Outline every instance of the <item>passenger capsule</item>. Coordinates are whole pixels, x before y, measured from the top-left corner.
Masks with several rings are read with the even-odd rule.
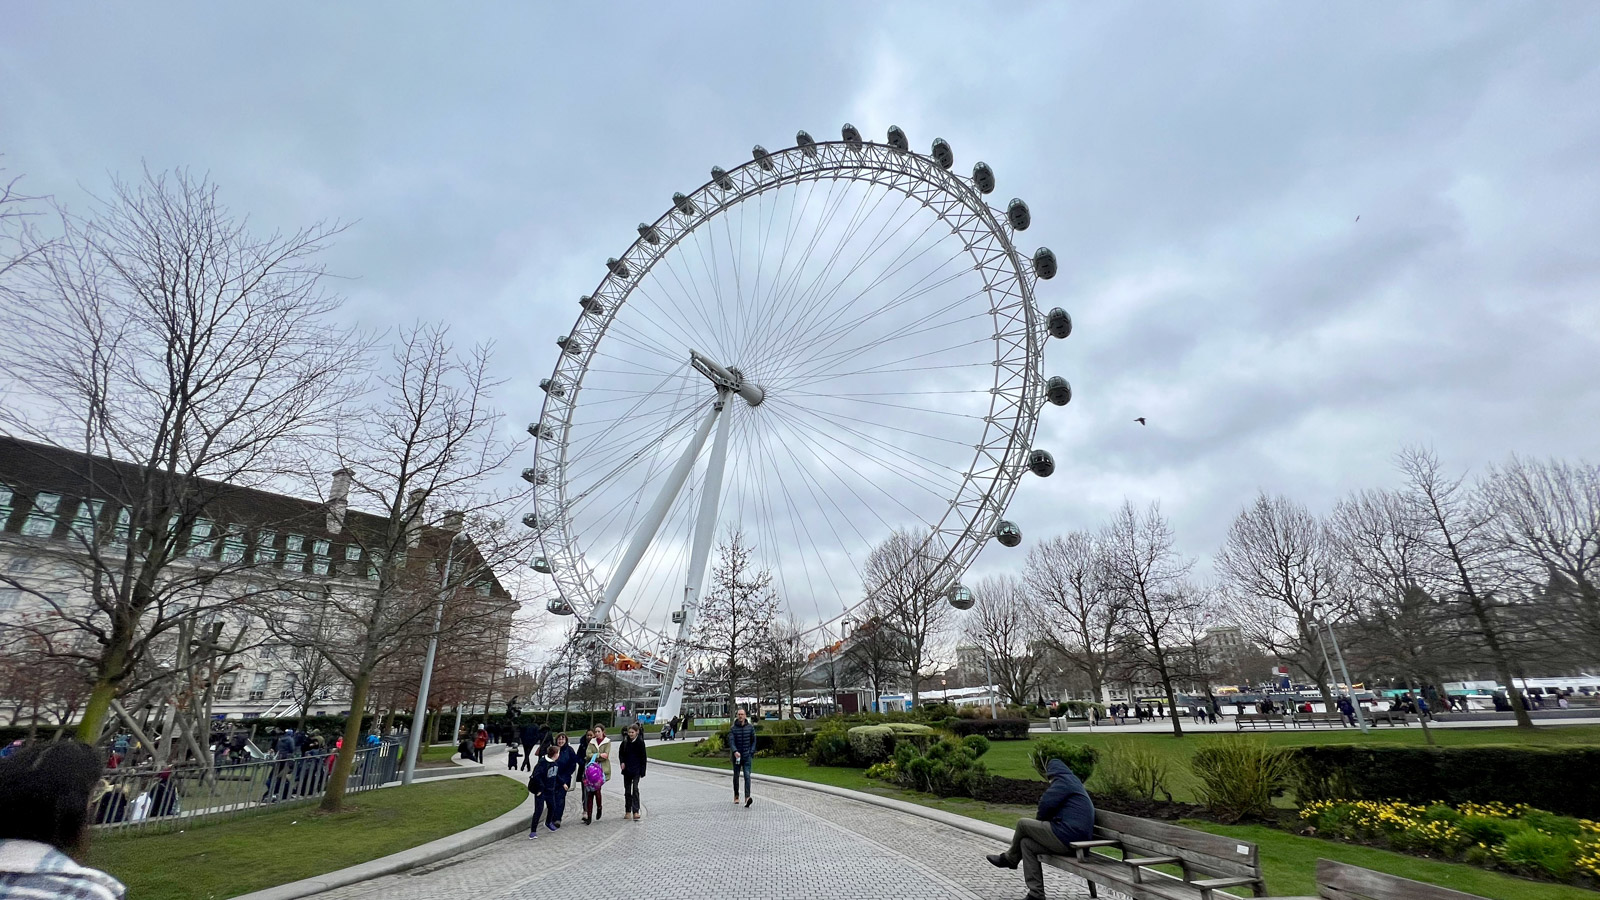
[[[580,296],[580,305],[587,314],[596,315],[602,314],[605,310],[604,303],[600,300],[589,295]]]
[[[953,150],[948,142],[941,138],[937,138],[933,141],[931,154],[934,160],[943,168],[947,170],[952,168],[954,161]]]
[[[1021,529],[1014,523],[1008,520],[1002,520],[995,528],[995,537],[1003,546],[1012,547],[1019,545],[1022,539]]]
[[[564,386],[556,379],[547,378],[540,380],[539,385],[540,389],[549,394],[559,397],[564,397]]]
[[[545,557],[540,556],[533,558],[532,567],[535,571],[545,574],[549,574],[553,573],[554,568],[551,562]]]
[[[1040,247],[1033,255],[1032,260],[1034,271],[1039,278],[1047,280],[1053,278],[1057,273],[1057,262],[1055,254],[1048,247]]]
[[[947,600],[952,607],[958,610],[967,610],[973,607],[975,603],[975,598],[971,590],[965,586],[958,583],[947,592]]]
[[[630,270],[625,261],[614,258],[608,258],[606,265],[613,275],[623,278],[628,278],[630,275]]]
[[[1050,453],[1041,449],[1035,449],[1030,452],[1028,459],[1028,469],[1040,477],[1049,477],[1055,471],[1055,461]]]
[[[679,609],[681,610],[676,610],[671,613],[671,620],[673,624],[683,624],[687,619],[686,611]]]
[[[644,223],[640,223],[637,229],[640,236],[650,244],[655,245],[660,243],[660,237],[659,230],[653,225]]]
[[[534,439],[545,439],[551,437],[553,431],[548,426],[541,422],[531,422],[527,427],[527,431]]]
[[[558,597],[552,597],[547,602],[547,610],[552,614],[560,616],[573,615],[573,610],[565,601]]]
[[[904,131],[899,126],[891,126],[888,131],[888,143],[895,149],[902,152],[909,149],[909,144],[908,139]]]
[[[818,155],[815,146],[815,140],[810,136],[808,132],[801,130],[796,134],[796,143],[801,148],[804,155],[810,158],[814,158]]]
[[[577,339],[567,335],[557,337],[556,343],[564,352],[575,355],[583,353],[584,348],[583,343]]]
[[[539,475],[535,468],[529,467],[523,469],[520,474],[521,478],[525,481],[531,484],[537,483]]]
[[[1073,324],[1070,314],[1062,308],[1056,307],[1047,314],[1046,323],[1048,332],[1053,338],[1064,339],[1072,333]]]
[[[529,512],[523,516],[521,520],[524,525],[531,529],[535,529],[539,528],[539,521],[536,512]]]
[[[859,150],[862,146],[862,138],[858,129],[851,124],[847,123],[841,129],[842,137],[847,146],[853,150]]]
[[[1053,376],[1047,380],[1045,390],[1047,399],[1051,404],[1059,406],[1067,405],[1072,400],[1072,389],[1069,382],[1062,376]]]
[[[686,215],[693,215],[697,213],[697,208],[691,199],[682,193],[675,193],[673,196],[673,202],[678,211]]]
[[[731,179],[726,172],[719,166],[714,166],[711,170],[711,174],[714,184],[720,189],[725,190],[729,190],[733,189],[734,185]]]
[[[774,171],[774,165],[767,150],[762,145],[755,145],[752,150],[752,157],[764,171]]]
[[[1012,228],[1017,231],[1022,231],[1027,229],[1031,223],[1031,215],[1027,204],[1019,198],[1014,198],[1007,207],[1007,218]]]
[[[975,184],[981,193],[986,194],[990,193],[994,190],[996,183],[993,171],[986,163],[980,161],[974,165],[972,177]]]

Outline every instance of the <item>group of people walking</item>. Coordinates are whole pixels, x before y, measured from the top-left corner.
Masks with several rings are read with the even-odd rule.
[[[642,730],[637,724],[628,725],[621,743],[612,742],[603,725],[594,725],[580,739],[578,746],[574,749],[566,732],[553,732],[531,755],[531,772],[528,789],[535,796],[535,806],[529,834],[529,839],[537,839],[541,821],[549,832],[561,828],[568,793],[577,785],[582,792],[584,826],[603,817],[604,785],[620,771],[624,790],[624,820],[639,821],[642,813],[639,785],[646,772],[647,758]]]

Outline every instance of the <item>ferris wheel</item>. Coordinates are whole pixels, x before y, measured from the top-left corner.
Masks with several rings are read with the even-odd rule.
[[[769,573],[785,614],[803,628],[835,636],[872,599],[864,568],[871,549],[896,533],[911,536],[924,586],[964,608],[973,602],[959,578],[990,538],[1016,547],[1022,532],[1003,515],[1024,473],[1049,476],[1055,460],[1032,444],[1041,408],[1071,400],[1068,381],[1040,374],[1042,343],[1071,334],[1071,317],[1059,307],[1042,316],[1034,304],[1035,281],[1055,276],[1058,261],[1047,247],[1024,255],[1012,242],[1032,221],[1022,199],[996,210],[985,199],[997,186],[993,169],[978,161],[970,177],[954,174],[954,150],[941,138],[920,155],[897,126],[878,144],[847,123],[839,141],[817,142],[803,130],[788,150],[753,149],[751,161],[727,170],[713,166],[708,183],[679,195],[607,268],[559,346],[539,420],[529,425],[536,459],[522,476],[536,487],[524,524],[538,531],[540,549],[531,566],[556,582],[550,611],[577,617],[576,634],[664,677],[662,716],[676,715],[684,692],[686,659],[714,546],[738,532],[756,567]]]

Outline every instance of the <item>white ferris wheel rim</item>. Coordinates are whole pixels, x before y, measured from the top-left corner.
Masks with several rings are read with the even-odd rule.
[[[640,236],[608,269],[563,341],[535,430],[534,505],[540,536],[540,553],[563,601],[581,620],[599,604],[606,582],[585,557],[582,540],[568,517],[568,440],[592,359],[644,278],[690,236],[752,197],[810,182],[858,181],[900,192],[931,210],[963,245],[983,279],[994,328],[995,372],[990,408],[960,487],[924,541],[939,589],[956,584],[998,525],[1026,467],[1045,393],[1039,358],[1044,337],[1034,299],[1035,272],[1014,244],[1005,213],[989,207],[974,180],[952,173],[931,157],[886,144],[847,140],[802,144],[768,153],[758,148],[751,161],[725,172],[714,170],[712,180],[675,201],[654,223],[640,226]],[[620,604],[612,610],[601,639],[609,648],[659,670],[666,664],[653,651],[669,642],[669,635]],[[864,596],[831,617],[812,624],[806,632],[838,635],[837,625],[872,601]]]

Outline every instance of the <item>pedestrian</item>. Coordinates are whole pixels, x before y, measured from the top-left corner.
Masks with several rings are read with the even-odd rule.
[[[530,722],[521,728],[519,737],[523,753],[522,770],[531,772],[531,764],[535,756],[535,749],[543,745],[540,739],[540,725],[536,722]]]
[[[572,790],[574,777],[578,769],[579,756],[570,745],[570,738],[565,732],[555,734],[555,740],[547,745],[556,748],[558,764],[558,789],[554,795],[554,808],[552,819],[557,829],[562,825],[567,794]]]
[[[484,753],[489,741],[489,736],[485,724],[480,723],[472,742],[473,758],[475,762],[481,765],[483,762]]]
[[[618,760],[623,780],[625,800],[624,819],[639,820],[641,809],[639,790],[639,782],[645,775],[647,763],[646,747],[639,724],[632,724],[626,730],[625,736],[618,750]]]
[[[21,900],[25,898],[71,898],[75,900],[123,900],[127,889],[110,875],[74,862],[88,847],[91,804],[103,771],[99,754],[85,743],[51,742],[25,745],[0,760],[0,833],[0,900]]]
[[[743,774],[745,799],[744,804],[746,808],[752,806],[751,778],[756,741],[754,727],[748,720],[746,711],[741,707],[736,714],[735,721],[729,732],[728,742],[732,752],[734,803],[740,802],[740,775]]]
[[[518,767],[519,747],[516,743],[508,746],[507,751],[507,769],[514,772]]]
[[[1027,889],[1026,900],[1044,900],[1044,882],[1039,855],[1070,855],[1068,843],[1092,839],[1095,816],[1093,803],[1081,780],[1060,759],[1050,759],[1045,770],[1050,782],[1039,803],[1035,818],[1019,820],[1007,852],[987,855],[987,861],[998,867],[1015,869],[1021,862]]]
[[[603,813],[603,800],[602,789],[608,777],[611,741],[605,734],[604,726],[596,724],[591,731],[591,736],[586,748],[588,763],[584,766],[583,778],[584,824],[599,820]]]
[[[170,782],[173,771],[169,769],[161,772],[149,790],[150,808],[148,813],[150,817],[158,817],[174,815],[181,811],[177,792],[172,786]]]
[[[557,830],[557,792],[565,790],[559,785],[560,769],[560,755],[558,747],[550,743],[533,767],[528,786],[529,793],[533,795],[535,804],[528,839],[536,839],[542,817],[549,831]]]

